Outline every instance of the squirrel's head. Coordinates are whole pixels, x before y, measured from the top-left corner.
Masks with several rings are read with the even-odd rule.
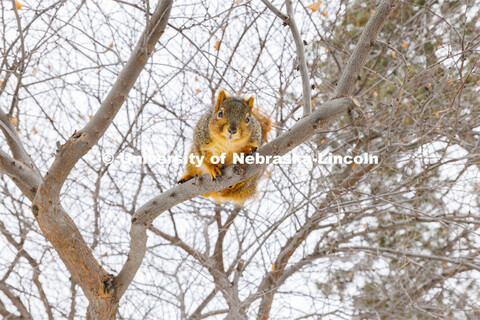
[[[251,137],[250,136],[252,131],[252,111],[254,99],[253,96],[247,99],[234,98],[234,97],[229,98],[223,89],[221,89],[218,96],[215,111],[210,121],[209,125],[210,133],[217,137],[232,141],[239,140],[245,140]]]

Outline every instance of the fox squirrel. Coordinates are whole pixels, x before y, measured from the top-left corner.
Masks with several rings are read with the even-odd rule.
[[[199,175],[210,174],[212,181],[221,174],[222,167],[232,164],[234,153],[252,154],[267,139],[267,134],[272,128],[272,123],[270,119],[260,113],[259,110],[253,109],[254,97],[246,99],[234,97],[228,97],[222,88],[218,96],[216,106],[209,109],[200,119],[194,128],[193,141],[189,156],[193,155],[200,157],[204,156],[202,164],[198,167],[190,162],[187,163],[185,175],[179,179],[178,183],[183,183]],[[227,201],[231,200],[240,205],[246,200],[255,194],[257,184],[262,174],[261,170],[247,179],[224,190],[204,194],[205,198],[210,196],[217,201]],[[227,154],[224,163],[214,164],[210,161],[212,156],[219,156],[223,153]]]

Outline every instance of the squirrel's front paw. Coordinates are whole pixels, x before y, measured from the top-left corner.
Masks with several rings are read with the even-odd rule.
[[[242,154],[243,153],[248,156],[251,155],[257,151],[257,146],[251,145],[246,147],[242,150]]]
[[[186,182],[192,179],[193,177],[193,176],[188,174],[186,175],[185,175],[178,180],[178,184],[181,184]]]
[[[216,180],[217,177],[222,174],[221,170],[221,166],[217,165],[212,165],[208,167],[208,170],[210,174],[212,181]]]
[[[254,148],[253,146],[248,154],[249,155],[251,155],[256,152],[258,148],[255,146]]]

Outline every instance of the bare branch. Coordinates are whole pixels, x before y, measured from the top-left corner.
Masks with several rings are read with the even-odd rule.
[[[349,59],[348,63],[339,80],[336,88],[333,97],[348,96],[353,92],[354,86],[361,71],[368,59],[371,51],[375,44],[375,40],[383,27],[387,19],[393,11],[399,0],[382,0],[365,27],[352,54]]]

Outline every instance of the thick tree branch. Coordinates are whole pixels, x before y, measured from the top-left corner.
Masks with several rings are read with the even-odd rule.
[[[76,163],[82,157],[92,148],[103,135],[114,119],[120,108],[126,99],[130,91],[154,50],[155,45],[164,31],[166,27],[172,5],[172,0],[160,0],[158,5],[154,13],[151,17],[148,25],[138,41],[136,46],[129,59],[120,73],[117,78],[109,93],[93,117],[84,128],[72,135],[68,141],[61,147],[54,162],[48,172],[45,178],[45,189],[50,189],[50,194],[54,196],[58,196],[65,180]]]
[[[353,52],[349,59],[346,67],[339,80],[335,91],[333,97],[348,96],[352,93],[360,72],[363,67],[369,58],[371,51],[375,44],[375,40],[398,2],[398,0],[382,0],[378,6],[362,32]]]
[[[85,127],[71,137],[60,149],[42,184],[33,201],[32,210],[44,235],[53,246],[76,282],[82,289],[90,303],[87,313],[87,318],[92,318],[101,313],[105,319],[114,318],[120,297],[116,297],[112,284],[112,277],[98,263],[73,221],[62,207],[59,201],[59,195],[63,184],[77,161],[91,149],[105,132],[115,117],[139,75],[144,68],[167,24],[172,4],[172,0],[159,0],[157,7],[135,48],[109,93],[92,119]],[[137,241],[139,250],[143,249],[145,245],[142,238],[134,236]],[[137,231],[134,225],[132,233]],[[144,252],[137,253],[143,257]]]
[[[127,259],[115,282],[119,287],[117,292],[124,292],[123,286],[127,287],[132,280],[141,265],[146,249],[147,229],[156,217],[165,211],[180,203],[199,195],[210,192],[218,191],[244,180],[259,171],[266,168],[268,164],[253,164],[248,166],[242,165],[233,165],[226,168],[224,174],[216,181],[211,181],[208,176],[204,175],[173,188],[153,198],[136,211],[132,219],[130,251]],[[262,156],[284,155],[312,137],[315,133],[326,127],[329,123],[348,111],[358,106],[351,98],[339,98],[327,102],[307,117],[301,119],[285,133],[261,148],[257,153]]]
[[[12,154],[15,159],[22,162],[33,170],[40,176],[40,172],[36,168],[33,162],[30,157],[25,150],[16,129],[13,124],[11,117],[4,113],[4,112],[0,107],[0,129],[4,134],[6,140]]]
[[[24,195],[32,201],[34,198],[39,186],[41,182],[41,177],[37,174],[28,166],[23,162],[17,160],[13,158],[6,153],[0,150],[0,172],[9,176],[12,180],[20,189]]]

